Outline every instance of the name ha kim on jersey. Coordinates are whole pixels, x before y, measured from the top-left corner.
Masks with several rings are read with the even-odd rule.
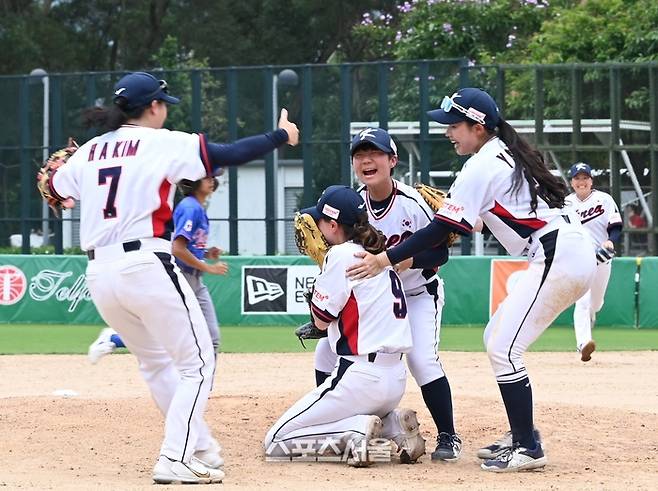
[[[93,144],[90,149],[88,156],[88,161],[101,160],[109,158],[115,158],[135,156],[139,147],[140,139],[136,140],[130,140],[111,142],[105,142],[102,147],[103,148],[98,149],[98,144]],[[108,158],[108,152],[111,148],[111,156]],[[100,151],[96,154],[97,149]]]

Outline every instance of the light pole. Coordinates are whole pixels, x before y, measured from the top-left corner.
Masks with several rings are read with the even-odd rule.
[[[274,197],[275,195],[274,204],[275,209],[274,216],[276,221],[277,239],[277,250],[280,252],[285,249],[285,222],[278,222],[278,218],[284,214],[284,200],[285,194],[284,189],[280,189],[278,185],[279,164],[278,153],[278,149],[275,149],[273,153]],[[272,97],[273,105],[273,129],[277,129],[279,116],[278,91],[279,86],[284,87],[296,87],[299,82],[299,76],[294,70],[288,69],[284,69],[277,74],[273,75],[273,83],[272,87],[273,91]]]
[[[48,159],[50,153],[49,148],[49,77],[47,72],[41,68],[36,68],[30,72],[30,77],[34,80],[40,78],[43,85],[43,126],[42,163]],[[43,200],[42,207],[42,224],[43,240],[42,245],[49,245],[49,208],[46,202]]]

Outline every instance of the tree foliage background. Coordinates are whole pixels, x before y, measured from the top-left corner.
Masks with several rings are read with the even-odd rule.
[[[174,38],[187,57],[205,60],[208,66],[315,63],[388,59],[435,59],[465,57],[476,63],[538,63],[655,60],[658,56],[658,2],[653,0],[362,0],[355,2],[348,0],[292,0],[285,2],[270,0],[242,0],[238,2],[207,0],[1,0],[0,5],[0,74],[21,74],[39,66],[51,72],[125,70],[152,67],[154,53],[161,49],[167,38]]]

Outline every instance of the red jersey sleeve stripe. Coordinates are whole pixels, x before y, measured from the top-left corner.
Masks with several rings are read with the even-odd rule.
[[[329,323],[338,318],[336,317],[331,315],[331,314],[324,310],[322,310],[313,304],[311,304],[311,307],[314,314],[317,317],[321,320]]]
[[[54,170],[51,174],[48,183],[48,187],[51,194],[57,199],[62,201],[66,199],[67,198],[62,197],[55,189],[53,183],[53,179],[57,171],[58,170]]]
[[[203,164],[206,170],[207,176],[212,176],[212,165],[211,165],[208,153],[205,134],[199,134],[200,148],[200,156]]]
[[[442,215],[435,214],[434,218],[446,223],[451,226],[467,233],[472,233],[472,226],[464,220],[461,222],[457,222],[446,217]]]

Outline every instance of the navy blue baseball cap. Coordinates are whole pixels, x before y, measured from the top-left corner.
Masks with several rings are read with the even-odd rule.
[[[321,218],[337,220],[339,223],[351,226],[358,222],[360,217],[364,216],[367,222],[367,212],[365,208],[365,203],[361,196],[354,190],[348,186],[340,185],[332,185],[324,190],[316,205],[311,207],[300,210],[301,214],[307,213],[312,216],[316,222]]]
[[[591,166],[583,162],[579,162],[572,165],[569,172],[569,177],[574,178],[578,174],[585,174],[589,177],[592,177],[592,170]]]
[[[473,121],[481,124],[490,129],[495,129],[500,120],[500,115],[499,110],[494,100],[488,93],[481,89],[477,88],[464,88],[459,90],[450,97],[446,96],[443,100],[439,109],[432,110],[427,113],[431,119],[442,124],[452,124],[464,121]]]
[[[113,99],[114,103],[128,109],[135,109],[146,106],[154,100],[160,100],[172,104],[178,104],[181,100],[168,94],[167,83],[165,80],[159,80],[149,73],[141,72],[136,72],[123,76],[115,85]]]
[[[353,156],[357,149],[368,144],[373,145],[380,150],[388,154],[392,154],[397,156],[397,147],[390,135],[386,130],[379,128],[366,128],[354,136],[350,147],[351,155]]]

